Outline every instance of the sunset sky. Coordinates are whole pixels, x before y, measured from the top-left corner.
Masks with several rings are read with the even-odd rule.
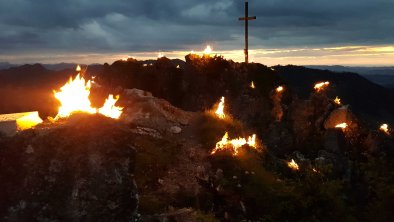
[[[237,20],[244,14],[244,0],[110,0],[0,0],[0,62],[21,63],[31,63],[35,62],[50,63],[67,62],[90,63],[112,62],[128,55],[143,59],[157,57],[159,51],[171,58],[182,58],[192,50],[196,52],[202,51],[208,44],[212,46],[215,52],[237,61],[243,61],[243,23]],[[250,22],[250,60],[270,65],[283,64],[316,65],[390,66],[394,64],[394,0],[250,0],[250,15],[257,15],[257,20]]]

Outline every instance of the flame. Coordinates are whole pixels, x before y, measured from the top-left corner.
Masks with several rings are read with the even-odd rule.
[[[78,72],[80,72],[82,70],[80,65],[77,65],[76,70]]]
[[[217,151],[229,149],[233,152],[231,153],[235,156],[238,155],[239,151],[239,150],[242,146],[247,145],[254,148],[257,148],[256,139],[256,135],[254,134],[246,139],[240,137],[236,139],[229,140],[228,132],[227,131],[220,141],[216,143],[216,146],[211,153],[211,155],[215,154]]]
[[[280,86],[276,88],[276,92],[280,93],[284,91],[284,87],[282,86]]]
[[[334,101],[337,105],[341,105],[341,99],[337,96]]]
[[[121,116],[123,108],[124,107],[119,107],[115,106],[115,103],[119,100],[119,96],[116,96],[116,99],[111,93],[106,100],[105,103],[102,108],[99,109],[98,112],[99,113],[105,116],[112,118],[117,119]]]
[[[215,113],[216,114],[218,118],[223,119],[224,119],[226,115],[225,115],[224,111],[224,107],[225,99],[226,98],[222,97],[217,109]]]
[[[388,124],[382,124],[380,127],[380,131],[384,132],[385,134],[390,135],[390,129]]]
[[[252,80],[250,87],[250,88],[255,89],[255,85],[253,81]]]
[[[92,108],[89,98],[91,86],[91,82],[86,80],[78,74],[75,79],[70,78],[69,82],[62,87],[59,92],[54,92],[56,98],[60,101],[61,105],[59,109],[58,113],[55,119],[69,117],[72,113],[77,112],[84,112],[92,114],[96,113],[96,109]]]
[[[287,163],[288,167],[292,169],[293,170],[299,171],[298,170],[300,169],[298,164],[294,161],[294,159],[291,160],[291,161]]]
[[[345,129],[349,126],[348,125],[347,123],[342,123],[337,125],[336,124],[335,128],[340,128],[344,130]]]
[[[204,51],[204,55],[210,55],[212,53],[212,49],[210,45],[207,45],[206,49]]]
[[[163,58],[164,56],[164,54],[160,52],[158,55],[158,58]]]
[[[89,98],[91,86],[91,80],[87,81],[82,77],[78,74],[73,80],[72,76],[69,81],[62,87],[61,87],[59,92],[54,91],[55,98],[62,104],[59,108],[58,113],[54,120],[61,118],[65,118],[76,112],[82,112],[92,114],[99,113],[108,117],[114,118],[116,119],[120,117],[123,108],[117,107],[114,105],[119,98],[117,95],[116,100],[111,94],[108,98],[102,108],[98,109],[92,107]]]
[[[326,81],[328,82],[322,82],[315,84],[314,89],[318,92],[322,91],[327,88],[330,84],[330,82]]]
[[[16,120],[17,125],[17,129],[20,130],[26,130],[31,128],[43,122],[43,121],[39,116],[38,112],[31,112],[33,113],[29,113],[29,115],[24,116]]]

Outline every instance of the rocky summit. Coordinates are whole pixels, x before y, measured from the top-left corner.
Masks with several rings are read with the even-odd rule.
[[[95,73],[97,85],[92,91],[92,101],[99,104],[108,92],[115,92],[120,95],[119,106],[124,107],[122,116],[117,120],[97,114],[75,113],[69,117],[57,120],[50,118],[32,129],[21,131],[13,136],[0,135],[0,217],[2,221],[367,221],[389,221],[393,218],[394,142],[391,133],[379,130],[379,125],[372,126],[374,118],[359,117],[363,106],[353,113],[352,104],[338,104],[331,95],[338,83],[331,81],[328,91],[316,92],[311,84],[303,87],[311,89],[307,96],[299,96],[296,89],[274,70],[260,64],[241,64],[225,60],[221,57],[197,57],[189,54],[185,63],[177,64],[166,58],[160,58],[151,65],[132,59],[105,65]],[[222,95],[226,117],[222,119],[214,114]],[[52,101],[38,108],[45,117],[53,113]],[[225,147],[212,153],[215,148],[226,143]]]

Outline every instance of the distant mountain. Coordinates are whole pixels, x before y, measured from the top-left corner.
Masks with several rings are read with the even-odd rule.
[[[381,86],[370,81],[367,78],[355,73],[345,72],[334,72],[327,70],[312,69],[298,66],[276,66],[275,69],[284,80],[295,90],[296,90],[298,95],[305,98],[308,97],[313,89],[313,85],[317,82],[324,81],[330,81],[331,83],[330,91],[328,93],[330,97],[334,98],[338,96],[341,98],[344,104],[350,104],[356,113],[366,119],[374,121],[394,121],[394,105],[392,101],[394,101],[394,91]]]
[[[364,76],[364,77],[373,82],[388,88],[393,88],[394,90],[394,66],[382,67],[358,67],[338,66],[306,66],[306,67],[315,69],[326,70],[337,72],[348,72],[357,73]]]
[[[5,69],[7,69],[11,67],[17,66],[18,65],[14,65],[7,62],[0,62],[0,70]]]

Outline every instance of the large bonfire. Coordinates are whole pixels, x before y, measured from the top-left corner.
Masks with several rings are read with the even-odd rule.
[[[62,104],[59,108],[57,116],[56,115],[55,120],[68,117],[74,113],[79,112],[93,114],[98,113],[111,118],[117,119],[121,116],[123,108],[115,105],[115,103],[119,100],[119,96],[114,97],[113,95],[109,95],[104,104],[103,107],[99,108],[92,107],[91,102],[89,98],[92,84],[90,80],[86,81],[84,77],[83,78],[79,72],[78,75],[73,79],[72,77],[62,88],[61,86],[60,91],[54,91],[54,97]],[[77,69],[78,73],[81,69],[78,65]]]

